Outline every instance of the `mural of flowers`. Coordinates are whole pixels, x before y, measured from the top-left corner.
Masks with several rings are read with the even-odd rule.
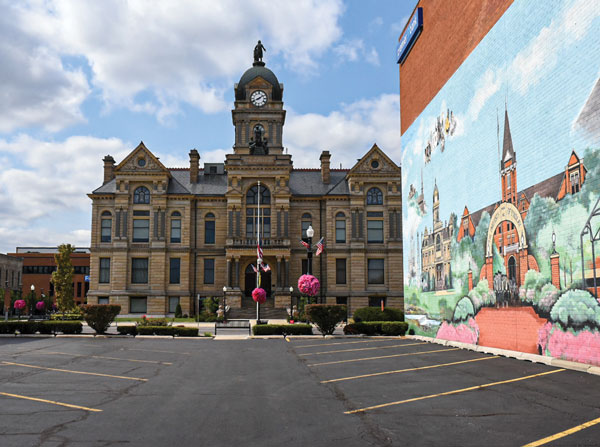
[[[310,296],[314,296],[318,293],[320,288],[320,284],[318,280],[315,276],[311,275],[305,275],[300,276],[298,283],[298,288],[302,294]]]
[[[254,301],[260,303],[258,304],[262,304],[266,302],[266,292],[264,289],[260,288],[255,288],[252,293],[252,297]]]
[[[437,338],[472,344],[477,344],[479,336],[479,328],[474,318],[469,318],[468,321],[456,324],[444,321],[440,327],[437,334]]]

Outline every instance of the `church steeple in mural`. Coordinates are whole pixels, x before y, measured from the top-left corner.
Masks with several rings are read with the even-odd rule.
[[[504,131],[503,142],[503,147],[501,163],[501,170],[502,202],[508,202],[516,205],[517,193],[517,189],[516,154],[514,150],[510,128],[508,114],[506,106],[505,107]]]

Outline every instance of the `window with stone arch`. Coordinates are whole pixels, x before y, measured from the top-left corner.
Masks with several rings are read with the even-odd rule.
[[[170,235],[170,243],[181,243],[181,214],[179,211],[175,211],[171,214]]]
[[[304,213],[301,218],[301,226],[302,234],[301,236],[303,240],[307,241],[308,239],[307,232],[308,228],[312,225],[312,217],[310,213]]]
[[[373,187],[367,191],[367,202],[366,200],[367,205],[383,205],[383,195],[380,189],[376,187]]]
[[[337,212],[335,219],[335,235],[336,243],[346,243],[346,215],[342,212]]]
[[[271,238],[271,197],[269,189],[263,185],[260,185],[260,191],[258,185],[254,185],[248,189],[246,196],[246,238],[252,238],[257,236],[259,217],[259,195],[260,197],[260,228],[261,238]]]
[[[112,226],[112,214],[108,211],[104,211],[101,215],[101,242],[111,242]]]
[[[145,186],[141,186],[137,188],[136,188],[134,192],[134,204],[149,204],[150,202],[150,191]]]
[[[205,215],[205,244],[215,244],[215,216],[212,212]]]

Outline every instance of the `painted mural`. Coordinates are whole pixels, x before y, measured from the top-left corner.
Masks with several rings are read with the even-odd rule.
[[[600,366],[600,32],[600,9],[585,0],[549,2],[541,10],[535,2],[515,2],[402,137],[403,157],[405,305],[408,320],[417,333],[445,339],[546,355]]]

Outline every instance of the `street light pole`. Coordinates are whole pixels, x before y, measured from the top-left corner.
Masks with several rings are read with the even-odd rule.
[[[31,295],[30,306],[29,311],[30,315],[33,315],[33,303],[35,299],[35,286],[33,283],[30,288],[31,290]]]
[[[312,274],[312,238],[314,235],[314,230],[310,224],[306,232],[308,240],[307,255],[307,274],[310,275]]]
[[[226,298],[227,286],[224,286],[223,289],[223,310],[224,322],[226,319],[227,313],[226,302]]]
[[[8,319],[8,315],[10,307],[10,293],[8,289],[8,283],[9,285],[8,278],[5,283],[5,310],[5,321],[9,320]]]

